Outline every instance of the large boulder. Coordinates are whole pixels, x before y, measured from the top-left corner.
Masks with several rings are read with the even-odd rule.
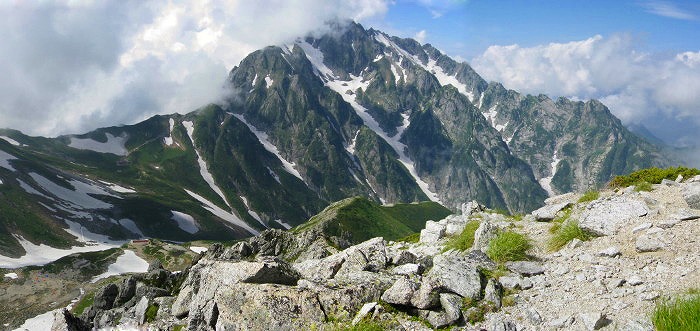
[[[420,235],[420,242],[425,243],[434,243],[441,239],[445,236],[446,232],[446,225],[442,224],[438,222],[431,221],[427,221],[424,229],[421,230]]]
[[[692,182],[683,185],[683,189],[681,190],[683,197],[689,206],[691,208],[696,209],[700,209],[700,182]]]
[[[646,204],[642,201],[637,200],[625,197],[612,197],[614,198],[593,201],[582,214],[578,225],[584,230],[603,236],[613,235],[617,233],[619,229],[631,219],[637,218],[648,214],[649,210]]]
[[[440,293],[455,293],[462,297],[474,300],[480,299],[482,290],[481,283],[481,276],[478,269],[486,264],[482,259],[479,253],[475,253],[465,254],[452,251],[437,255],[433,259],[433,266],[426,274],[418,291],[415,292],[411,300],[411,305],[420,309],[428,309],[436,307]]]
[[[546,205],[536,210],[531,213],[537,221],[549,221],[553,220],[556,216],[558,212],[571,205],[570,201],[550,205]]]
[[[224,288],[219,291],[214,299],[218,311],[215,321],[205,321],[209,323],[214,322],[214,329],[221,330],[309,330],[315,325],[319,325],[324,322],[326,316],[320,305],[317,294],[312,291],[288,286],[272,284],[251,284],[240,283]],[[188,327],[192,329],[194,325],[191,321]]]
[[[397,280],[393,285],[382,294],[381,299],[388,303],[400,305],[410,305],[413,294],[419,289],[420,285],[419,283],[406,277],[402,277]]]
[[[462,298],[456,294],[446,293],[442,293],[440,296],[440,301],[443,311],[430,311],[427,316],[428,321],[434,328],[442,328],[450,325],[458,321],[461,316]]]
[[[296,285],[301,275],[286,262],[274,257],[261,257],[254,261],[245,261],[239,262],[212,260],[204,259],[190,269],[188,276],[181,286],[180,292],[172,307],[173,314],[178,317],[186,316],[189,312],[200,310],[212,300],[217,293],[224,288],[239,283],[273,284]]]

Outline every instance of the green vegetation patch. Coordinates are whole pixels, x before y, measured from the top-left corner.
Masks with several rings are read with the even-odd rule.
[[[376,237],[383,237],[387,240],[398,240],[413,235],[425,227],[425,223],[429,220],[439,220],[450,214],[449,210],[435,203],[399,204],[392,206],[382,206],[363,197],[353,197],[334,203],[305,223],[291,230],[296,233],[318,229],[328,236],[347,237],[352,243],[358,243]],[[417,237],[410,237],[411,240]]]
[[[437,221],[443,219],[452,213],[451,211],[438,203],[431,201],[406,204],[397,204],[390,206],[383,206],[381,207],[387,214],[400,221],[414,231],[418,232],[424,228],[426,221],[431,220]]]
[[[81,315],[84,311],[94,303],[95,292],[90,292],[82,297],[74,306],[72,310],[73,314],[77,315]]]
[[[462,251],[470,249],[472,247],[474,240],[475,232],[478,228],[481,222],[473,220],[466,224],[464,230],[458,235],[449,239],[444,248],[445,251],[452,249]]]
[[[648,182],[641,182],[643,183],[636,184],[634,190],[638,192],[643,192],[641,191],[649,192],[653,190],[652,185]]]
[[[687,295],[668,300],[658,302],[653,312],[651,320],[656,330],[661,331],[684,330],[700,330],[700,295],[694,294]]]
[[[156,319],[157,314],[159,307],[157,304],[150,304],[147,309],[145,314],[146,320],[149,323],[154,322]]]
[[[651,184],[660,184],[663,179],[674,180],[681,174],[684,178],[690,178],[697,175],[700,175],[700,170],[693,168],[689,168],[680,166],[678,167],[671,167],[664,169],[653,167],[633,172],[628,175],[615,176],[608,186],[615,188],[621,188],[640,184],[645,182]]]
[[[598,191],[594,190],[590,190],[586,192],[578,199],[577,203],[581,203],[588,202],[596,200],[600,197],[600,193]]]
[[[493,239],[489,243],[486,253],[488,257],[497,262],[524,260],[528,258],[527,252],[532,246],[531,240],[526,235],[511,231],[502,231]]]
[[[575,238],[584,241],[590,240],[593,236],[593,235],[585,231],[579,227],[578,222],[574,221],[570,221],[562,225],[558,223],[554,224],[550,230],[554,235],[548,240],[547,246],[550,251],[554,251],[558,250],[564,246],[569,242]]]

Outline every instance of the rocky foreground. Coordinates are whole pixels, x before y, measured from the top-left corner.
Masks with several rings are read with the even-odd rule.
[[[66,311],[56,314],[53,330],[77,330],[93,328],[130,327],[199,330],[334,330],[347,328],[358,323],[396,330],[419,330],[452,326],[456,330],[548,330],[557,329],[590,330],[653,330],[649,317],[656,301],[700,285],[700,176],[689,180],[665,181],[648,192],[638,192],[632,187],[615,192],[605,191],[594,201],[578,202],[580,195],[570,193],[548,199],[546,206],[524,217],[511,217],[486,210],[475,202],[464,204],[461,215],[452,215],[437,222],[427,222],[418,242],[390,242],[378,237],[340,251],[331,239],[317,234],[267,231],[255,238],[227,247],[215,244],[183,273],[172,273],[154,264],[147,274],[130,276],[117,284],[111,284],[97,291],[93,304],[78,317]],[[490,240],[503,230],[515,231],[530,237],[533,245],[527,261],[494,262],[485,254]],[[556,252],[547,247],[552,235],[549,230],[556,223],[577,222],[582,230],[595,236],[587,241],[574,239]],[[472,248],[464,251],[446,250],[445,245],[472,221],[479,221]]]

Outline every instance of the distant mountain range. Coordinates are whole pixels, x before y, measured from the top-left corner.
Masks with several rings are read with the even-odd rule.
[[[339,26],[335,32],[319,38],[307,37],[289,45],[273,46],[253,52],[230,72],[228,82],[233,96],[225,105],[206,105],[186,115],[156,116],[135,125],[104,128],[85,134],[53,138],[31,137],[14,130],[0,130],[0,255],[17,258],[39,243],[66,249],[79,241],[152,237],[176,241],[199,239],[227,240],[251,236],[266,228],[286,229],[302,223],[334,201],[357,195],[385,204],[431,200],[454,210],[464,201],[476,200],[490,207],[516,213],[537,209],[549,195],[571,191],[583,191],[601,186],[613,176],[649,166],[665,166],[673,163],[657,146],[628,131],[606,106],[595,100],[584,102],[520,94],[497,83],[484,81],[467,63],[458,63],[428,44],[424,45],[351,23]]]

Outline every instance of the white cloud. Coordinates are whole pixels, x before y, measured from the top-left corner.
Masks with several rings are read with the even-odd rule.
[[[412,37],[421,44],[425,43],[427,37],[427,33],[426,30],[422,30],[418,32]]]
[[[607,104],[613,113],[627,123],[641,123],[653,130],[663,138],[677,142],[689,137],[700,138],[697,128],[700,124],[700,52],[686,52],[674,55],[652,54],[638,51],[633,39],[627,35],[615,35],[610,37],[595,36],[585,40],[566,43],[555,43],[530,47],[522,47],[518,45],[502,46],[492,46],[472,61],[474,68],[487,79],[502,82],[506,87],[526,93],[573,97],[580,99],[597,98]],[[676,129],[662,128],[660,123],[677,125]]]
[[[222,94],[222,87],[229,70],[250,52],[268,45],[282,44],[309,33],[326,31],[329,21],[351,19],[360,20],[383,15],[390,4],[388,0],[362,0],[358,1],[326,0],[275,0],[263,2],[242,0],[157,2],[146,2],[135,0],[113,1],[66,1],[0,3],[0,28],[4,33],[0,49],[0,71],[5,75],[0,82],[0,127],[16,128],[31,134],[51,135],[80,132],[103,126],[135,122],[158,113],[188,112],[209,102],[216,102]]]
[[[684,20],[695,20],[698,18],[694,14],[677,6],[677,5],[671,2],[665,1],[648,1],[641,4],[646,10],[646,11],[653,14],[665,17]]]

